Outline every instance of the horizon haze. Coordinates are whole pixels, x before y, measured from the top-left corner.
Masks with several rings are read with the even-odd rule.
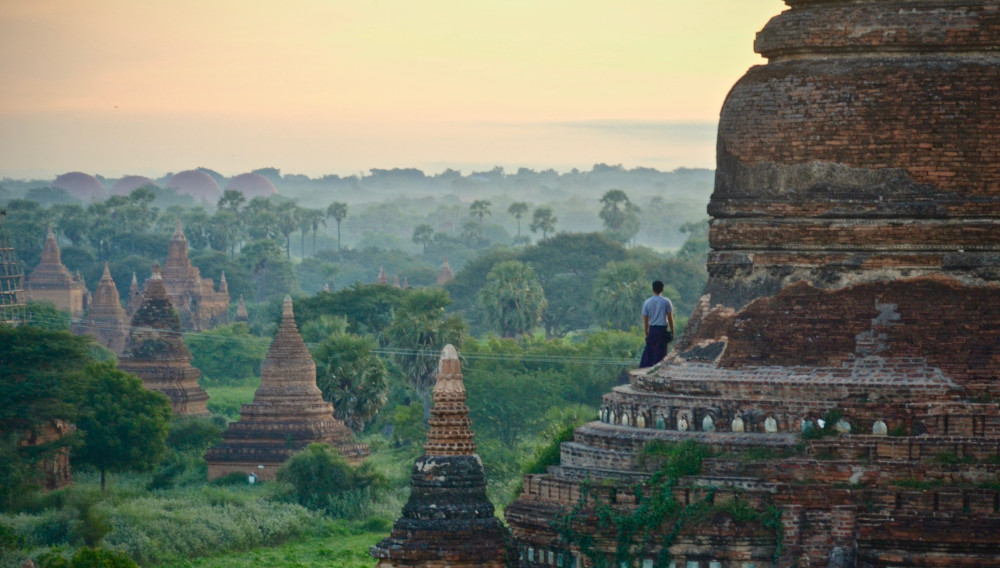
[[[110,177],[161,174],[205,165],[231,176],[265,166],[308,175],[349,175],[381,167],[414,167],[432,173],[451,168],[467,171],[504,167],[583,169],[599,163],[670,170],[679,167],[714,168],[716,122],[725,94],[748,67],[764,61],[752,51],[754,34],[784,6],[778,0],[749,3],[739,0],[544,3],[431,0],[422,3],[349,1],[333,3],[303,0],[288,4],[179,1],[160,5],[113,0],[42,0],[32,3],[0,3],[0,65],[5,81],[0,90],[0,178],[49,178],[73,170]]]

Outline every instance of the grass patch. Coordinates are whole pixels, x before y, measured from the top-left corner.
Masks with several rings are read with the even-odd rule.
[[[369,555],[369,548],[388,535],[388,530],[371,530],[381,528],[358,523],[351,523],[344,521],[329,521],[322,524],[314,533],[302,539],[273,547],[187,560],[180,560],[159,565],[163,568],[242,568],[248,566],[259,568],[372,568],[377,562]]]
[[[252,401],[258,384],[231,386],[210,386],[204,388],[210,397],[207,403],[209,411],[215,414],[223,415],[231,421],[239,420],[239,411],[241,406]]]

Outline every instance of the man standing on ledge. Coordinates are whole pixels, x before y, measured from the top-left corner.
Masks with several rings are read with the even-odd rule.
[[[639,367],[644,368],[650,367],[660,362],[667,355],[667,345],[673,339],[674,329],[673,310],[671,301],[661,295],[664,289],[664,283],[657,280],[652,283],[652,290],[654,294],[644,302],[641,312],[646,336],[646,344]]]

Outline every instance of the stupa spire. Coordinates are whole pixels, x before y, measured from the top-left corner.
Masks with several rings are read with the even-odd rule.
[[[424,450],[427,455],[474,455],[477,448],[471,428],[471,421],[469,417],[469,409],[466,405],[466,394],[461,365],[457,350],[449,343],[443,349],[440,357],[436,383],[432,391],[433,405],[430,411],[429,428]]]
[[[445,345],[440,357],[436,384],[433,390],[433,404],[424,455],[414,463],[410,497],[389,536],[370,550],[371,555],[379,560],[378,568],[414,567],[499,568],[507,566],[507,560],[516,561],[516,552],[507,548],[507,530],[494,515],[494,508],[486,495],[486,477],[472,435],[460,362],[456,349],[451,345]]]
[[[274,339],[262,364],[260,385],[251,403],[242,406],[239,421],[230,424],[221,442],[206,453],[210,480],[234,471],[253,472],[263,479],[274,479],[278,467],[295,452],[313,443],[329,443],[350,460],[358,460],[371,453],[366,445],[353,442],[353,434],[342,422],[333,416],[333,405],[323,400],[321,392],[316,383],[316,366],[295,325],[292,298],[286,295],[283,303],[281,321]]]
[[[105,262],[103,273],[88,309],[86,318],[80,324],[78,331],[92,335],[102,344],[112,350],[119,356],[123,354],[128,333],[128,317],[126,311],[121,305],[119,293],[110,272],[109,263]]]

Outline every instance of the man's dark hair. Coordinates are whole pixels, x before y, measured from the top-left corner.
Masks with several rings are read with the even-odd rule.
[[[658,280],[657,280],[652,283],[652,288],[653,292],[658,294],[663,292],[664,288],[664,283]]]

